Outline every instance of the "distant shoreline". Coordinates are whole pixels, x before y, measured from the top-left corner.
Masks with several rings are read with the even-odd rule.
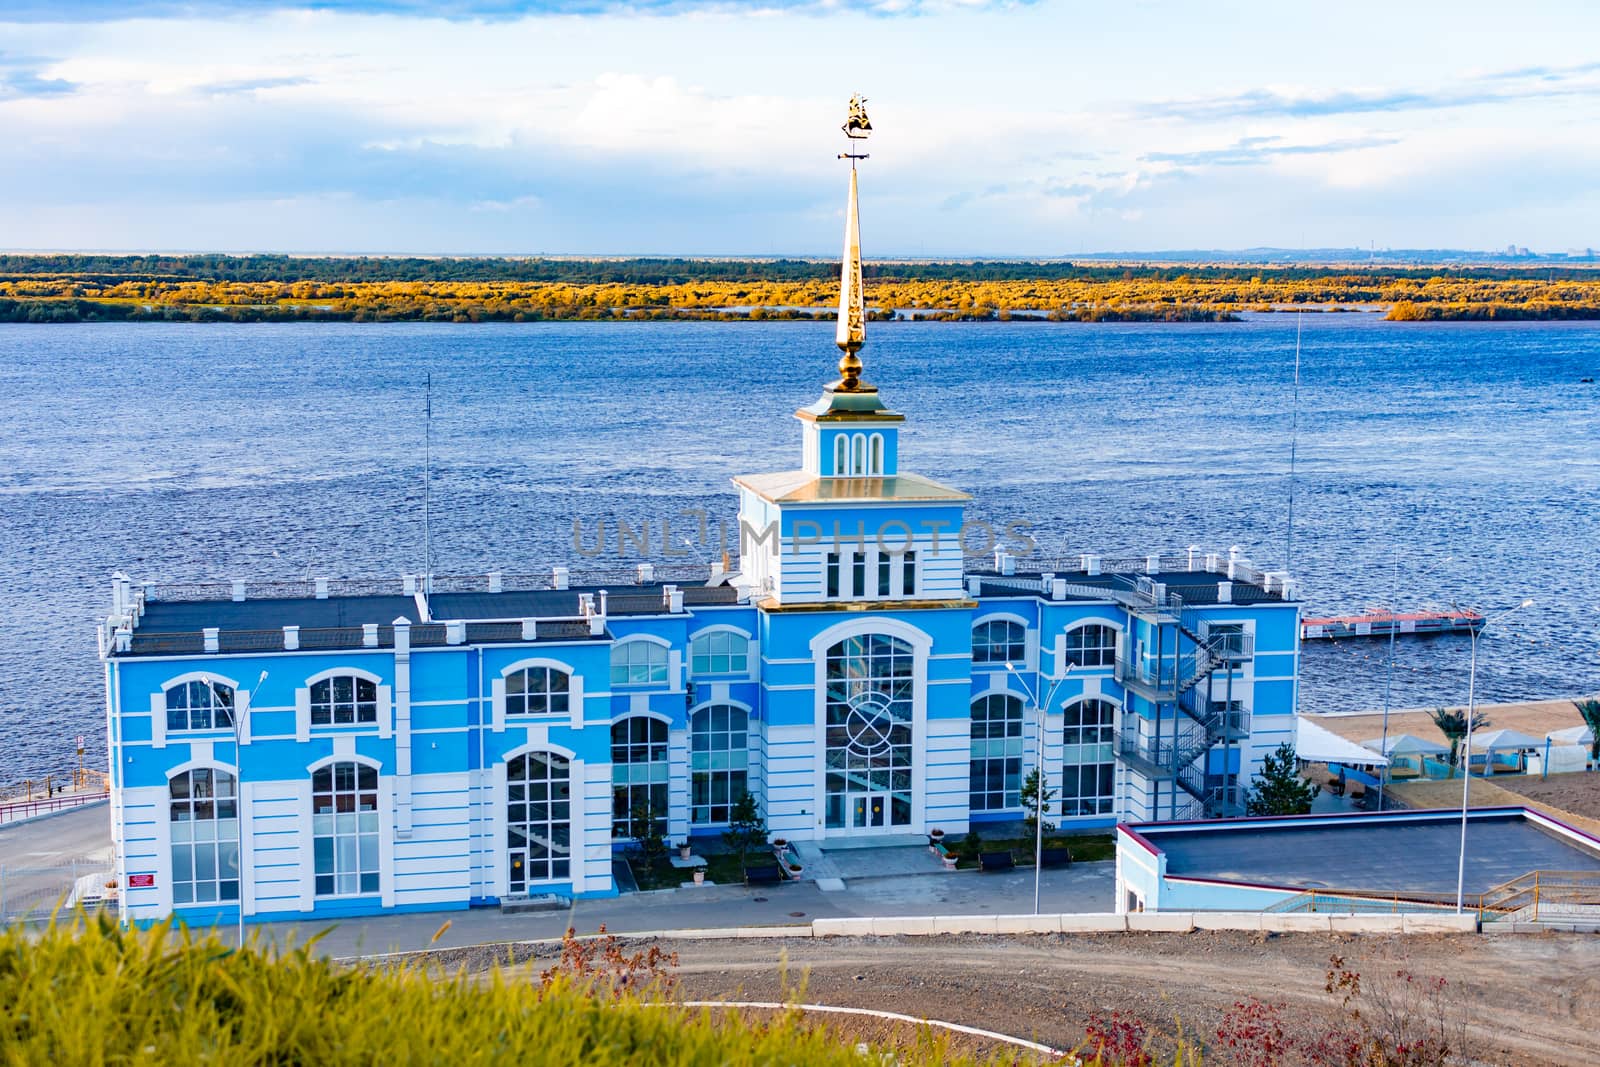
[[[838,297],[838,267],[825,261],[597,260],[314,260],[275,256],[0,256],[0,321],[33,323],[114,321],[271,322],[789,321],[834,319]],[[877,262],[864,267],[868,305],[919,321],[1166,322],[1230,322],[1244,312],[1382,312],[1395,322],[1600,320],[1600,271],[1572,268],[1344,268],[1245,266],[1152,267],[1060,262],[982,262],[903,264]]]

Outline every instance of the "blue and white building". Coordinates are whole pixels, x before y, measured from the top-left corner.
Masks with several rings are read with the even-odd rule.
[[[904,418],[860,377],[863,309],[852,171],[839,331],[841,377],[800,412],[799,468],[735,477],[741,537],[738,561],[692,572],[641,565],[630,575],[583,576],[558,565],[542,575],[399,576],[389,581],[247,582],[178,586],[115,578],[112,609],[99,632],[106,684],[113,819],[123,915],[141,921],[176,913],[191,922],[280,919],[479,906],[527,894],[614,895],[611,855],[656,818],[674,841],[721,833],[735,799],[753,793],[775,835],[822,842],[843,837],[897,838],[1021,817],[1020,783],[1037,766],[1057,797],[1050,817],[1068,829],[1231,813],[1264,752],[1293,737],[1299,611],[1288,576],[1258,570],[1234,551],[1045,560],[998,551],[976,563],[962,554],[966,492],[908,471],[900,443]]]

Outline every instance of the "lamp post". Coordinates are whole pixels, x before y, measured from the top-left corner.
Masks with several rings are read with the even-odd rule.
[[[1046,708],[1053,702],[1061,687],[1067,680],[1074,664],[1068,664],[1053,681],[1044,701],[1038,701],[1034,692],[1028,685],[1026,677],[1016,664],[1008,661],[1005,665],[1008,672],[1017,678],[1025,693],[1034,703],[1038,716],[1035,811],[1036,832],[1035,853],[1034,915],[1040,914],[1042,859],[1042,833],[1046,779],[1044,763]]]
[[[237,927],[238,947],[242,949],[244,942],[244,881],[245,854],[244,843],[243,780],[243,755],[241,717],[239,713],[239,700],[237,692],[230,714],[230,720],[236,748],[236,787],[235,796],[236,818],[236,857],[238,889],[238,916]],[[254,703],[254,697],[268,676],[268,672],[263,669],[252,689],[245,691],[247,708]],[[213,694],[214,704],[216,688],[209,676],[202,676],[202,681]]]
[[[1384,692],[1380,752],[1385,758],[1389,758],[1387,742],[1391,704],[1392,679],[1395,662],[1396,639],[1398,630],[1398,619],[1391,618]],[[1400,571],[1400,556],[1397,550],[1393,557],[1392,581],[1389,608],[1392,615],[1398,614]],[[1382,811],[1384,806],[1384,791],[1388,773],[1387,764],[1379,773],[1377,796],[1378,811]],[[1414,580],[1427,576],[1439,567],[1451,562],[1453,557],[1447,556],[1438,560],[1419,574]]]
[[[1475,676],[1479,635],[1493,622],[1534,604],[1534,599],[1528,598],[1517,605],[1484,617],[1483,625],[1469,631],[1471,646],[1469,673],[1469,696],[1466,717],[1466,723],[1463,783],[1458,864],[1458,884],[1456,913],[1461,914],[1464,909],[1464,880],[1470,775],[1471,745],[1473,722],[1475,715]]]

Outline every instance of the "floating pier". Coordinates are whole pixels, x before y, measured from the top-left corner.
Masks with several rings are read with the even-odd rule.
[[[1388,636],[1392,634],[1434,634],[1478,631],[1484,626],[1484,617],[1476,611],[1455,611],[1390,612],[1378,611],[1352,615],[1302,619],[1301,640]]]

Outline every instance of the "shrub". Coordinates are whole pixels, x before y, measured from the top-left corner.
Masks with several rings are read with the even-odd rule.
[[[80,915],[41,930],[14,927],[0,934],[0,1058],[7,1063],[429,1064],[496,1063],[588,1067],[789,1064],[846,1067],[881,1061],[916,1067],[979,1062],[951,1054],[947,1043],[933,1036],[892,1056],[862,1056],[854,1040],[791,1011],[758,1019],[675,1008],[661,999],[670,983],[671,959],[655,950],[627,951],[613,939],[566,939],[560,962],[533,983],[494,970],[487,977],[441,972],[418,963],[351,967],[315,957],[314,943],[275,953],[253,943],[237,951],[214,936],[163,923],[146,929],[121,929],[111,918]]]

